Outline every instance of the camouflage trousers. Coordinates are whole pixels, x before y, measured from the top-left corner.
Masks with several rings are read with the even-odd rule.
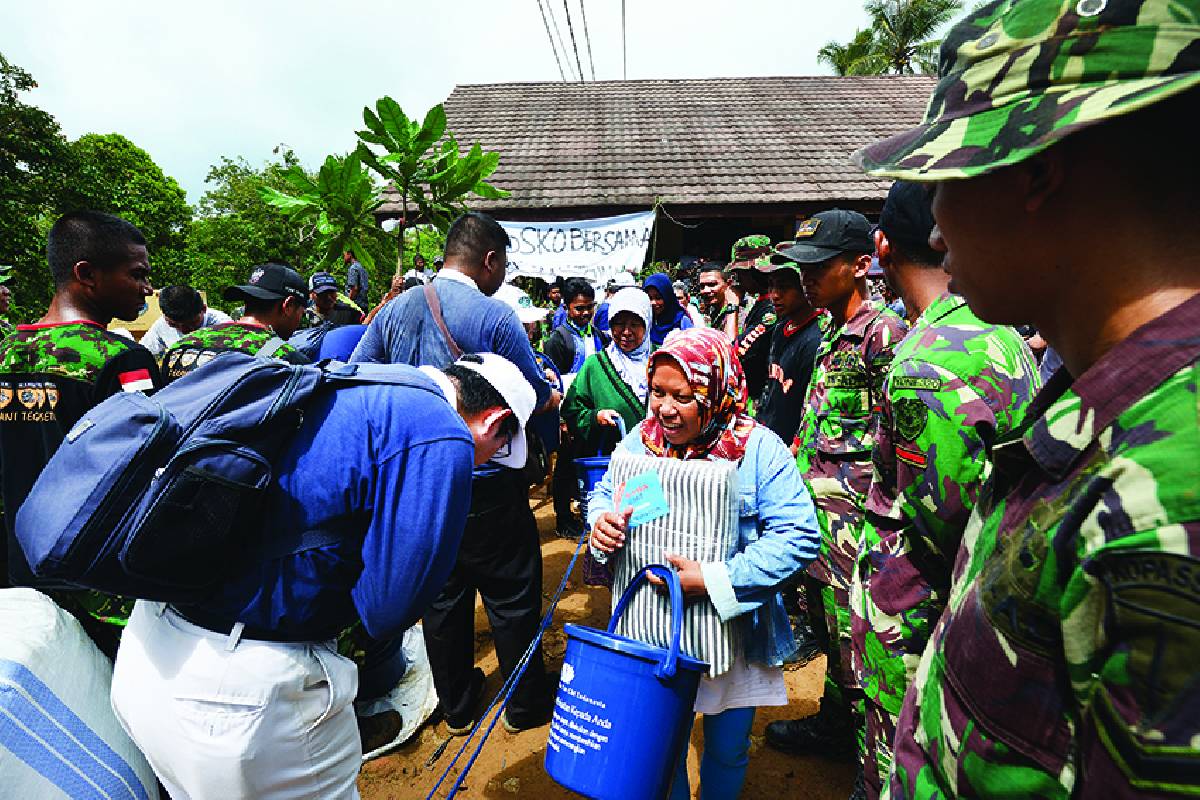
[[[849,592],[840,587],[823,584],[820,591],[820,603],[829,637],[827,668],[827,683],[832,683],[844,693],[850,691],[855,693],[859,692],[859,685],[852,667],[852,653],[851,620]],[[810,609],[815,601],[810,595],[809,599]]]
[[[863,734],[865,754],[863,764],[866,793],[869,800],[878,800],[887,784],[893,758],[893,745],[898,719],[882,707],[868,699],[864,699],[863,706],[865,721]]]
[[[863,723],[864,697],[850,669],[850,615],[848,605],[848,594],[840,588],[828,585],[809,577],[804,584],[808,613],[814,632],[827,658],[822,705],[831,704],[839,709],[839,716],[849,720],[855,731],[855,742],[858,758],[862,760],[866,752],[865,727]]]

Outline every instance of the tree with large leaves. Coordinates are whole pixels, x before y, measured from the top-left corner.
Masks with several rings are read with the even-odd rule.
[[[375,223],[374,213],[384,201],[357,152],[344,156],[329,155],[315,176],[309,175],[296,163],[280,175],[290,188],[290,192],[281,191],[270,186],[263,186],[259,192],[265,201],[305,227],[302,235],[312,236],[316,243],[316,252],[325,266],[335,266],[343,252],[349,251],[371,272],[375,264],[373,244],[385,236]]]
[[[374,110],[365,106],[363,113],[365,129],[357,132],[360,142],[358,152],[364,163],[393,185],[401,198],[402,210],[397,239],[400,244],[397,274],[403,269],[404,229],[418,217],[444,231],[455,217],[467,209],[465,199],[472,195],[487,199],[505,198],[509,194],[494,187],[485,180],[496,170],[500,153],[486,151],[476,142],[464,156],[453,134],[448,132],[444,107],[440,104],[430,109],[421,123],[409,118],[394,99],[386,96],[377,101]]]
[[[818,53],[818,60],[829,65],[840,75],[936,74],[939,43],[935,36],[962,8],[962,0],[868,0],[865,8],[871,20],[870,28],[858,31],[852,42],[844,45],[836,42],[827,43]]]

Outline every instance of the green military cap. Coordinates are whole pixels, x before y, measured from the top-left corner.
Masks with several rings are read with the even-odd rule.
[[[949,32],[941,45],[939,78],[921,126],[858,151],[853,160],[869,174],[918,181],[938,181],[975,176],[1019,162],[1080,129],[1137,110],[1200,84],[1200,0],[994,0],[970,13]]]
[[[772,243],[768,236],[760,234],[755,234],[740,238],[732,245],[729,270],[746,269],[761,269],[769,263],[769,258],[772,251]]]

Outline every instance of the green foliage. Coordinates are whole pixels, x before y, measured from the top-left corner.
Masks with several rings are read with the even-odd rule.
[[[869,28],[858,31],[852,41],[845,45],[834,42],[827,43],[818,53],[818,61],[829,65],[837,75],[868,75],[885,73],[888,69],[886,61],[881,54],[877,52],[874,31]]]
[[[220,292],[227,286],[243,282],[253,266],[269,262],[285,263],[303,272],[318,260],[314,238],[305,226],[296,222],[262,199],[261,191],[265,186],[283,190],[289,186],[282,173],[299,164],[291,150],[277,151],[277,158],[256,169],[244,159],[223,158],[211,168],[206,178],[208,189],[198,204],[191,228],[192,286],[206,292],[211,304],[221,305]]]
[[[188,238],[192,212],[183,190],[174,179],[166,175],[147,153],[121,134],[86,134],[69,145],[72,158],[69,178],[58,198],[59,213],[82,209],[89,209],[117,215],[138,226],[146,237],[156,286],[187,282],[190,277]]]
[[[472,195],[488,199],[504,198],[509,194],[494,187],[485,180],[496,170],[500,154],[493,152],[484,153],[478,142],[463,156],[452,133],[448,132],[444,107],[440,104],[430,109],[420,123],[408,117],[395,100],[386,96],[377,101],[374,110],[366,106],[363,113],[365,129],[358,131],[360,142],[357,152],[363,162],[396,188],[406,213],[399,226],[401,242],[405,241],[404,230],[412,220],[408,218],[407,210],[444,231],[457,215],[467,210],[465,199]],[[403,247],[397,274],[403,271]]]
[[[406,228],[404,234],[405,246],[403,252],[403,271],[407,271],[416,267],[415,261],[418,254],[424,259],[426,268],[432,269],[434,265],[434,259],[443,253],[446,239],[445,233],[432,225],[417,225]]]
[[[356,152],[344,157],[329,155],[314,178],[295,164],[281,174],[291,192],[281,191],[267,185],[259,189],[263,200],[292,219],[308,227],[317,243],[317,251],[323,264],[334,265],[345,251],[350,251],[370,271],[374,265],[374,255],[367,243],[381,233],[374,220],[374,212],[382,203],[382,198]]]
[[[22,101],[22,95],[38,86],[29,73],[8,61],[0,53],[0,264],[14,266],[14,276],[9,285],[13,293],[12,320],[29,321],[41,317],[54,291],[44,256],[45,235],[52,221],[52,203],[65,181],[71,158],[67,142],[53,116]]]
[[[818,60],[828,65],[839,75],[936,74],[939,43],[935,37],[940,29],[950,21],[962,7],[962,0],[867,0],[865,8],[871,19],[871,27],[859,31],[850,43],[829,42],[818,52]]]

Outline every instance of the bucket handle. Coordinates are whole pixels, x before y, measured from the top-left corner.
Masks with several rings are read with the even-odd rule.
[[[684,598],[682,588],[677,573],[669,567],[661,564],[651,564],[640,570],[622,594],[612,615],[607,631],[613,633],[635,591],[644,583],[652,572],[665,581],[669,591],[671,607],[671,644],[666,658],[656,669],[656,675],[661,679],[671,679],[675,676],[680,649],[682,631]]]
[[[616,419],[616,425],[618,433],[618,444],[623,441],[627,434],[626,426],[622,417],[619,414]],[[600,447],[597,452],[597,457],[604,457],[603,447]]]

